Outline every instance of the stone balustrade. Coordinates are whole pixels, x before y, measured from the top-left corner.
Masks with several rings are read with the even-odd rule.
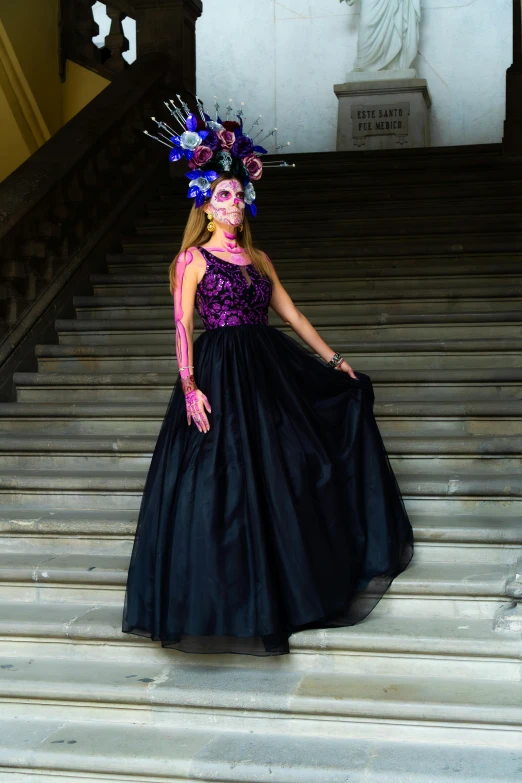
[[[23,316],[29,329],[42,308],[36,308],[32,317],[28,312],[43,295],[60,269],[68,264],[74,266],[81,262],[83,249],[92,234],[117,206],[120,199],[150,165],[161,158],[162,147],[146,142],[142,132],[170,92],[164,84],[169,68],[169,58],[164,54],[148,54],[139,58],[24,163],[0,184],[0,334],[5,336],[0,345],[0,366],[14,344],[7,334]]]

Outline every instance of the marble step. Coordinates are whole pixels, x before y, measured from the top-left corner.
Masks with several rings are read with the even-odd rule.
[[[36,502],[42,509],[133,509],[139,509],[144,485],[146,470],[107,471],[71,470],[4,470],[0,475],[0,491],[1,505],[16,506],[34,506]],[[426,476],[426,459],[421,462],[422,473],[400,474],[396,460],[397,475],[401,490],[409,505],[433,513],[451,508],[454,513],[488,510],[498,514],[503,513],[508,505],[522,510],[522,478],[520,472],[495,474],[485,470],[485,460],[476,460],[473,468],[482,466],[484,472],[456,471],[435,471],[431,458],[431,474]]]
[[[337,244],[342,245],[343,254],[357,254],[372,257],[389,255],[400,257],[415,255],[422,257],[438,254],[452,255],[460,251],[464,253],[490,253],[517,252],[520,247],[521,229],[506,231],[498,229],[489,233],[478,231],[464,232],[458,228],[451,232],[421,233],[417,228],[418,234],[406,233],[406,226],[404,236],[390,235],[352,236],[346,231],[337,238]],[[285,249],[294,254],[301,252],[301,258],[316,258],[322,255],[324,244],[324,238],[307,238],[305,243],[300,236],[293,239],[281,239],[275,233],[272,239],[268,236],[264,237],[263,248],[271,258],[277,259],[279,253]],[[152,236],[122,235],[120,240],[124,252],[157,252],[175,254],[179,249],[182,236],[181,230],[178,235]],[[331,239],[334,247],[336,238]]]
[[[45,373],[50,372],[79,374],[84,373],[178,373],[174,345],[161,347],[140,345],[136,346],[114,346],[60,345],[58,346],[37,346],[38,372]],[[522,367],[522,352],[485,352],[478,354],[471,351],[461,354],[431,353],[403,354],[380,354],[376,352],[368,354],[356,351],[347,351],[345,346],[343,354],[353,367],[373,376],[380,371],[417,371],[436,370],[440,373],[455,372],[462,368],[468,372],[498,369],[502,374],[511,369]]]
[[[460,188],[490,182],[492,193],[505,191],[503,189],[495,190],[494,186],[501,183],[508,188],[520,185],[520,168],[515,162],[512,170],[508,169],[505,161],[491,160],[490,164],[461,166],[455,158],[455,166],[451,165],[448,159],[440,158],[437,167],[433,161],[424,161],[404,167],[402,162],[389,167],[364,167],[362,160],[356,168],[332,165],[330,172],[324,160],[304,161],[302,153],[294,157],[285,153],[285,161],[297,163],[294,168],[271,169],[270,176],[256,182],[256,194],[270,203],[281,201],[284,195],[289,201],[294,201],[294,193],[300,193],[309,202],[309,188],[313,187],[315,192],[323,194],[334,202],[339,195],[352,191],[363,192],[377,190],[382,194],[389,192],[395,196],[401,194],[409,188],[416,188],[429,198],[432,187],[442,186],[451,197]],[[157,182],[156,195],[162,198],[185,192],[172,180],[170,184]],[[343,170],[350,179],[350,188],[346,186]]]
[[[133,541],[138,516],[137,511],[43,509],[39,507],[9,507],[4,504],[0,510],[0,534],[4,551],[32,552],[53,550],[58,552],[109,553],[113,552],[129,554],[129,543]],[[517,515],[504,508],[503,512],[496,515],[490,512],[431,514],[410,509],[409,514],[415,536],[415,558],[417,563],[431,562],[456,563],[466,562],[496,564],[513,564],[522,554],[522,531]]]
[[[130,556],[138,512],[77,510],[11,508],[3,506],[0,516],[0,534],[3,552],[18,556],[26,554],[46,560],[55,555],[110,556]],[[517,530],[518,519],[504,509],[497,517],[484,513],[447,515],[409,512],[415,538],[415,560],[417,564],[448,563],[458,564],[462,563],[512,565],[522,558],[522,533]]]
[[[45,551],[40,547],[11,551],[7,550],[0,553],[0,601],[82,601],[86,600],[104,603],[122,602],[124,596],[130,552],[130,541],[125,546],[121,545],[116,551],[84,552],[65,547],[63,551],[51,546]],[[394,616],[427,617],[494,618],[498,610],[509,605],[512,599],[508,593],[507,583],[514,578],[517,565],[513,563],[439,562],[419,562],[414,554],[413,559],[403,573],[396,578],[372,613]]]
[[[443,163],[439,171],[419,165],[417,171],[397,165],[394,170],[366,170],[352,171],[348,174],[350,187],[346,187],[346,179],[337,172],[328,172],[319,165],[319,170],[315,169],[311,161],[304,166],[300,156],[296,160],[296,167],[291,171],[287,168],[278,172],[273,168],[268,177],[256,182],[256,192],[259,204],[269,203],[272,207],[284,200],[293,205],[310,202],[310,188],[314,189],[314,196],[318,199],[323,198],[322,204],[343,200],[348,192],[352,191],[351,200],[357,195],[367,196],[372,195],[408,198],[413,191],[421,198],[429,198],[445,192],[449,197],[466,194],[475,185],[479,187],[490,178],[491,194],[510,193],[520,187],[519,169],[509,172],[493,163],[480,172],[474,167],[461,168],[458,164],[452,170]],[[184,189],[169,185],[164,186],[158,184],[155,196],[164,199],[184,194]]]
[[[379,361],[388,356],[393,356],[395,360],[405,360],[419,356],[426,360],[438,359],[442,362],[456,358],[460,367],[464,356],[470,365],[470,357],[480,362],[485,355],[492,364],[495,355],[500,353],[502,357],[518,356],[522,348],[522,338],[444,339],[435,337],[431,339],[388,340],[382,339],[377,342],[370,340],[344,341],[344,349],[351,353],[369,357],[378,357]],[[154,342],[148,344],[138,343],[128,345],[106,346],[94,343],[90,345],[48,344],[37,344],[35,348],[36,357],[69,356],[89,356],[91,351],[94,356],[138,356],[149,355],[153,357],[175,356],[175,347],[172,342],[158,345]],[[295,339],[299,338],[295,332],[289,333]]]
[[[390,191],[355,194],[349,194],[339,203],[330,201],[328,205],[329,214],[336,217],[358,215],[367,217],[369,206],[373,214],[389,216],[452,216],[456,214],[477,215],[489,215],[518,212],[521,206],[518,192],[492,194],[480,192],[473,194],[467,189],[466,195],[456,196],[446,193],[421,200],[404,197],[397,193],[393,199]],[[182,199],[179,197],[154,200],[146,203],[146,213],[136,219],[136,226],[144,226],[172,222],[177,212],[183,209]],[[277,205],[264,204],[262,214],[256,217],[256,226],[271,221],[298,220],[302,218],[316,219],[318,209],[313,205],[304,203],[299,206],[288,205],[283,214]]]
[[[458,213],[449,211],[445,214],[430,214],[416,215],[403,211],[398,214],[381,214],[377,219],[366,210],[354,215],[346,212],[336,213],[327,209],[324,214],[328,216],[328,242],[335,242],[336,238],[353,237],[363,238],[384,236],[396,238],[438,233],[463,235],[480,232],[485,234],[501,232],[519,232],[522,228],[522,204],[518,204],[516,208],[500,214],[468,214],[466,209]],[[163,220],[159,217],[135,219],[133,238],[152,237],[162,241],[182,235],[185,225],[182,215],[173,214]],[[296,220],[285,211],[279,211],[279,221],[264,217],[260,220],[259,231],[263,232],[264,241],[272,241],[282,235],[287,238],[295,228]],[[321,213],[318,209],[315,214],[315,219],[321,220]],[[122,239],[123,243],[129,242],[129,235],[124,235]],[[300,219],[306,220],[305,214]]]
[[[407,671],[411,675],[429,677],[446,675],[450,667],[452,677],[470,677],[519,681],[520,654],[519,639],[516,633],[494,630],[491,618],[388,615],[381,611],[381,602],[365,620],[353,626],[301,631],[290,636],[290,656],[284,663],[285,670],[339,671],[359,675],[379,674],[402,675]],[[0,655],[38,655],[43,646],[48,656],[75,657],[79,654],[97,660],[140,662],[184,662],[186,653],[161,647],[160,643],[138,635],[122,633],[123,601],[103,604],[91,602],[71,602],[65,594],[61,600],[15,601],[0,602]],[[241,660],[236,654],[191,655],[190,663],[197,664],[241,665],[247,668],[267,669],[273,660],[250,655]]]
[[[46,437],[67,436],[75,437],[100,435],[113,437],[129,435],[151,437],[157,436],[166,411],[166,404],[132,403],[113,404],[93,403],[80,404],[51,402],[39,403],[8,402],[0,404],[0,432],[15,435],[30,433]],[[449,436],[453,437],[473,435],[486,436],[513,435],[522,432],[522,401],[513,400],[506,403],[427,403],[423,405],[416,403],[374,403],[374,412],[382,435]]]
[[[174,389],[174,381],[161,384],[154,373],[134,374],[131,379],[124,379],[124,374],[109,376],[112,380],[98,383],[99,374],[92,378],[87,374],[62,373],[59,380],[56,373],[39,373],[54,380],[49,383],[42,379],[35,385],[31,379],[17,378],[17,401],[24,403],[52,403],[59,397],[62,402],[70,404],[119,404],[126,405],[134,403],[168,404]],[[522,387],[520,383],[510,382],[503,383],[493,380],[486,383],[445,383],[443,379],[439,383],[410,383],[373,386],[380,405],[395,405],[401,403],[417,404],[419,410],[429,403],[446,403],[461,410],[464,405],[473,403],[478,406],[483,403],[500,411],[505,404],[520,403]],[[150,375],[145,380],[142,375]]]
[[[518,309],[522,309],[522,285],[519,294],[513,291],[511,296],[493,299],[490,294],[487,298],[447,299],[424,301],[421,304],[417,298],[396,301],[392,300],[352,301],[340,297],[336,300],[322,301],[304,301],[294,298],[294,304],[313,324],[317,322],[332,324],[341,326],[345,321],[357,315],[369,317],[373,315],[384,320],[388,316],[415,315],[422,311],[423,315],[432,314],[436,316],[471,313],[477,316],[481,314],[510,315]],[[171,295],[160,297],[123,297],[119,298],[75,297],[74,303],[77,319],[82,320],[131,319],[149,319],[152,311],[157,318],[173,317],[173,304]]]
[[[361,242],[353,250],[345,248],[341,241],[327,249],[320,248],[321,264],[317,263],[317,250],[306,245],[299,248],[276,245],[272,247],[263,244],[263,250],[267,252],[282,280],[298,279],[315,280],[319,278],[330,279],[340,277],[355,281],[362,280],[408,278],[427,278],[476,275],[491,276],[497,272],[501,278],[510,274],[516,276],[520,275],[520,252],[502,252],[466,253],[463,246],[456,246],[452,252],[438,253],[434,250],[430,253],[406,253],[401,256],[395,256],[391,247],[387,258],[385,252],[372,256],[362,255]],[[106,256],[108,273],[119,275],[138,274],[154,274],[167,275],[169,266],[179,249],[179,243],[176,247],[129,249],[122,253],[113,253]],[[95,273],[94,280],[104,273]]]
[[[299,250],[281,246],[271,258],[283,283],[312,283],[316,286],[324,285],[331,292],[331,281],[338,279],[353,286],[382,285],[419,287],[419,276],[424,281],[428,277],[431,286],[442,285],[467,286],[476,281],[481,285],[486,277],[495,286],[520,282],[520,252],[496,254],[485,253],[442,255],[433,254],[427,257],[407,256],[400,257],[386,256],[371,258],[344,251],[342,246],[336,245],[322,250],[320,264],[314,263],[315,257],[308,258],[306,247]],[[148,275],[159,274],[158,282],[164,281],[175,253],[150,251],[107,253],[106,260],[109,273],[117,275],[119,279],[135,280],[134,274],[140,275],[139,280],[146,280]],[[97,272],[90,275],[91,282],[108,281],[107,273]],[[129,273],[122,272],[122,267],[129,268]],[[397,277],[404,278],[404,282],[397,282]]]
[[[346,172],[347,176],[374,180],[377,185],[393,186],[398,177],[402,177],[407,185],[428,175],[433,182],[468,181],[485,182],[489,176],[493,185],[496,179],[505,179],[508,185],[518,183],[520,169],[517,161],[503,155],[498,145],[491,145],[492,150],[486,152],[482,144],[480,154],[475,152],[475,146],[456,145],[449,148],[425,148],[422,156],[420,149],[385,151],[360,152],[294,153],[285,152],[284,158],[287,162],[297,164],[292,169],[275,167],[271,169],[270,176],[256,182],[256,187],[266,192],[270,190],[281,193],[281,184],[291,185],[295,182],[319,185],[323,178],[329,187],[342,181],[339,172]],[[174,189],[172,179],[157,177],[156,192],[159,198],[171,195]],[[401,192],[396,187],[393,193]],[[447,188],[452,193],[454,188]]]
[[[496,483],[502,476],[511,477],[522,471],[520,434],[512,436],[477,438],[469,446],[464,438],[457,439],[445,438],[419,439],[388,436],[384,438],[390,460],[402,489],[403,477],[415,479],[418,492],[423,488],[431,495],[442,481],[448,492],[453,485],[466,486],[474,481],[486,481],[493,494],[497,496]],[[35,437],[35,447],[27,446],[30,436],[14,438],[0,448],[0,471],[7,476],[18,470],[23,473],[73,471],[101,474],[105,473],[107,477],[139,474],[144,477],[149,468],[156,439],[139,436],[104,438],[100,436],[83,436],[81,445],[72,437],[53,438]],[[518,497],[521,483],[517,480],[508,493]],[[484,442],[484,451],[479,450]]]
[[[473,272],[454,277],[442,274],[418,278],[412,278],[409,269],[402,278],[364,277],[358,278],[347,276],[339,269],[334,276],[320,280],[303,276],[299,277],[288,270],[286,275],[278,274],[285,288],[295,302],[317,305],[321,303],[379,304],[388,302],[407,305],[415,301],[433,306],[438,303],[465,305],[474,301],[498,304],[512,298],[516,300],[522,290],[522,276],[510,274],[495,276]],[[115,294],[110,291],[103,295],[94,284],[94,296],[74,296],[74,305],[80,307],[98,306],[145,305],[149,304],[164,306],[172,303],[172,297],[163,276],[152,291],[148,285],[143,290],[137,287],[133,275],[128,275],[128,288],[123,294]],[[120,274],[101,277],[110,286],[114,278],[120,279]]]
[[[320,303],[314,317],[314,324],[319,328],[328,327],[339,330],[389,327],[391,329],[414,327],[418,328],[438,326],[441,331],[451,325],[457,329],[474,328],[511,329],[522,324],[522,309],[516,307],[517,299],[512,308],[494,312],[475,310],[460,312],[445,311],[442,307],[432,313],[428,307],[426,312],[419,303],[413,312],[394,312],[388,307],[379,309],[375,312],[356,312],[347,304],[336,305]],[[143,326],[145,330],[156,329],[164,329],[173,324],[172,308],[166,307],[151,317],[151,308],[140,317],[132,313],[127,317],[111,318],[70,319],[58,319],[55,324],[58,332],[75,327],[79,331],[93,331],[102,330],[106,328],[119,329]],[[288,331],[294,331],[289,327],[284,327],[281,318],[273,311],[269,311],[269,325]],[[197,327],[202,323],[197,313],[195,319]],[[503,334],[499,331],[499,336],[510,337],[521,335]],[[491,337],[496,336],[496,332],[492,331]]]
[[[49,412],[38,414],[31,413],[10,415],[2,406],[17,406],[26,409],[47,407],[52,408],[54,403],[0,403],[0,432],[8,437],[31,436],[43,438],[65,437],[70,438],[93,437],[118,438],[130,436],[155,439],[159,433],[166,405],[158,406],[164,410],[156,418],[131,412],[126,416],[120,405],[108,406],[94,404],[90,406],[69,405],[74,408],[91,407],[87,417]],[[419,416],[402,417],[392,414],[393,418],[389,416],[385,406],[376,406],[376,418],[381,434],[385,440],[392,436],[423,438],[431,439],[443,437],[456,438],[478,437],[491,439],[501,436],[522,435],[522,403],[516,403],[518,410],[518,417],[494,413],[487,418],[468,418],[464,416],[444,419],[432,419],[426,412],[423,419]],[[114,413],[98,413],[92,409],[113,407]],[[140,404],[130,405],[123,404],[124,408],[141,408]],[[67,403],[60,407],[65,412]]]
[[[28,433],[10,434],[5,433],[0,443],[0,470],[53,470],[126,471],[147,470],[157,440],[156,436],[132,435],[121,436],[99,435],[91,436],[83,434],[77,437]],[[445,434],[419,436],[415,433],[385,435],[384,442],[394,468],[399,476],[403,474],[423,473],[427,477],[438,476],[442,473],[459,471],[466,474],[489,475],[493,477],[522,470],[522,441],[520,434],[494,435],[489,434],[484,436],[463,434],[453,437]],[[212,428],[212,416],[208,419]]]
[[[522,400],[506,400],[501,402],[482,400],[429,401],[423,404],[413,400],[391,403],[382,403],[377,399],[374,404],[374,412],[381,420],[410,419],[414,421],[429,420],[435,426],[444,421],[465,423],[469,421],[484,423],[507,420],[518,421],[522,415]],[[0,402],[0,422],[15,422],[21,420],[45,421],[54,419],[86,421],[93,419],[121,421],[146,419],[157,421],[162,419],[166,410],[166,403],[105,403],[87,402],[81,405],[54,400],[46,403]]]
[[[348,739],[358,735],[376,739],[397,738],[402,734],[421,740],[430,728],[430,741],[443,741],[454,732],[468,742],[481,740],[490,747],[518,749],[522,733],[522,683],[511,680],[463,679],[455,677],[417,677],[410,675],[354,675],[342,672],[285,671],[277,660],[272,660],[271,670],[217,665],[202,666],[185,663],[140,663],[59,659],[42,657],[1,656],[2,675],[0,682],[0,698],[9,701],[10,709],[23,704],[25,713],[39,715],[44,704],[48,716],[58,717],[68,708],[73,708],[77,720],[96,720],[103,713],[108,722],[135,723],[137,710],[161,713],[162,725],[207,728],[216,722],[217,711],[222,730],[261,733],[273,731],[275,713],[278,721],[278,736],[290,739],[297,735],[315,735]]]
[[[348,302],[383,300],[417,299],[420,306],[427,301],[450,298],[458,300],[468,295],[479,299],[500,300],[506,293],[516,295],[522,283],[522,276],[516,275],[509,270],[497,276],[471,270],[452,277],[442,269],[439,274],[420,275],[414,278],[408,269],[406,274],[392,276],[344,275],[342,269],[335,270],[335,274],[322,280],[317,279],[318,270],[309,264],[307,276],[304,270],[298,275],[290,272],[283,276],[278,273],[285,288],[293,298],[303,302],[311,300],[326,302],[341,300]],[[90,275],[94,296],[137,296],[170,297],[167,266],[162,261],[159,270],[150,269],[150,264],[142,264],[140,273],[134,266],[128,274],[113,273]]]
[[[522,443],[520,434],[497,436],[452,438],[447,436],[419,438],[391,435],[383,438],[392,465],[401,486],[403,476],[412,477],[416,475],[419,486],[429,487],[431,482],[468,482],[472,479],[494,482],[504,476],[522,473]],[[3,438],[0,447],[0,471],[6,474],[19,470],[25,472],[46,471],[85,471],[120,476],[128,471],[133,475],[141,471],[144,476],[149,467],[157,437],[134,436],[108,437],[83,435],[79,438],[20,435]],[[518,494],[518,480],[513,490]]]
[[[382,404],[404,401],[449,401],[484,400],[501,402],[509,400],[519,401],[522,385],[521,368],[494,369],[490,370],[445,370],[443,374],[438,370],[372,370],[371,377],[377,401]],[[62,402],[168,402],[174,390],[177,379],[177,373],[88,373],[57,372],[29,373],[16,372],[14,376],[18,402],[54,402],[58,393]],[[358,363],[354,362],[355,370],[359,369]]]
[[[450,342],[436,341],[424,343],[425,350],[412,351],[397,342],[394,349],[377,343],[355,343],[343,347],[345,357],[358,369],[363,368],[366,373],[390,372],[402,370],[409,372],[448,371],[454,373],[460,369],[468,372],[501,370],[500,373],[522,367],[522,340],[511,339],[501,340],[491,339],[487,342],[473,341],[474,347],[466,345],[467,341],[459,341],[460,352]],[[37,345],[35,349],[39,372],[108,373],[134,373],[139,372],[178,373],[175,344],[170,345],[143,344],[110,346],[81,344]]]
[[[380,321],[376,316],[347,316],[345,321],[351,320],[342,326],[320,323],[317,318],[314,326],[329,345],[334,349],[345,342],[364,341],[471,339],[522,339],[522,310],[507,314],[459,314],[401,316],[387,315]],[[69,319],[56,319],[55,326],[61,344],[142,344],[154,342],[158,344],[172,344],[174,328],[172,315],[170,318],[113,319],[91,319],[87,320]],[[274,312],[270,311],[268,324],[304,343],[289,326],[281,325],[281,319]],[[194,339],[204,330],[196,325]]]
[[[446,200],[451,200],[461,204],[461,208],[465,209],[469,202],[483,201],[487,203],[496,199],[512,197],[516,199],[520,192],[520,183],[516,178],[510,179],[497,174],[488,179],[488,172],[476,170],[474,178],[453,179],[450,184],[442,178],[430,181],[428,188],[425,182],[417,181],[410,176],[402,181],[400,188],[396,187],[394,178],[381,179],[364,177],[358,177],[358,188],[343,188],[342,198],[336,199],[332,197],[327,199],[330,204],[341,203],[348,208],[352,205],[373,207],[374,203],[383,204],[396,204],[406,209],[414,202],[422,202],[428,204],[436,204]],[[256,182],[256,192],[264,199],[263,207],[270,211],[276,208],[289,187],[292,196],[286,200],[293,207],[310,208],[309,187],[318,188],[319,181],[305,183],[303,179],[299,182],[300,187],[296,187],[297,165],[292,175],[292,181],[288,177],[288,170],[277,179],[274,168],[270,173],[270,181],[266,180]],[[186,207],[184,190],[158,184],[154,197],[147,202],[147,207],[152,211],[163,208],[173,211]],[[327,188],[331,192],[340,185],[329,178]],[[281,185],[286,189],[284,194]]]
[[[91,403],[79,404],[53,401],[48,403],[36,403],[8,402],[0,403],[0,433],[19,434],[29,432],[42,434],[75,436],[107,434],[107,433],[141,435],[156,437],[166,411],[166,404],[161,403],[127,404],[111,404]],[[513,405],[508,408],[514,411]]]
[[[460,166],[457,162],[453,168],[445,158],[439,161],[440,167],[417,162],[416,166],[405,168],[399,162],[395,167],[366,169],[362,165],[356,170],[351,169],[345,175],[349,177],[350,187],[346,186],[345,177],[339,175],[340,168],[328,171],[322,161],[303,161],[301,155],[292,158],[285,154],[285,160],[297,163],[294,169],[271,169],[270,176],[256,182],[256,192],[261,204],[263,199],[273,205],[283,200],[294,202],[294,195],[301,195],[309,204],[309,188],[314,187],[314,193],[325,195],[325,200],[335,201],[349,190],[363,193],[379,188],[381,194],[388,192],[394,195],[401,194],[409,188],[418,188],[419,193],[430,195],[432,187],[442,186],[450,196],[467,185],[475,185],[489,179],[492,186],[502,183],[507,187],[520,186],[520,169],[518,164],[511,170],[494,160],[479,171],[479,166]],[[164,186],[158,183],[156,193],[160,198],[172,196],[175,189],[172,184]],[[176,191],[183,194],[183,187]]]
[[[498,276],[474,274],[457,276],[424,277],[420,280],[409,276],[389,278],[354,278],[341,277],[337,276],[320,280],[311,278],[286,276],[280,279],[290,296],[303,302],[312,300],[325,302],[341,300],[348,302],[362,302],[392,299],[396,301],[414,299],[422,303],[436,299],[459,300],[466,297],[496,301],[508,296],[517,296],[522,287],[522,276],[510,275]],[[95,297],[112,299],[116,297],[133,298],[144,296],[172,301],[165,275],[144,274],[138,275],[97,274],[90,277],[99,281],[92,284]]]
[[[0,722],[0,769],[7,783],[71,783],[80,779],[86,783],[99,783],[102,779],[138,783],[172,782],[233,783],[352,783],[470,783],[518,783],[521,753],[509,747],[488,747],[477,737],[477,744],[456,744],[449,736],[446,742],[426,734],[421,741],[411,735],[409,727],[394,726],[391,735],[380,738],[320,736],[296,733],[290,737],[280,735],[272,723],[271,731],[240,730],[232,732],[217,724],[204,728],[163,726],[141,716],[133,724],[114,721],[107,725],[102,718],[80,722],[77,717],[24,715],[24,710],[15,706]]]

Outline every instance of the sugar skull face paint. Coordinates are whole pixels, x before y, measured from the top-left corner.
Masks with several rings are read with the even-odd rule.
[[[245,207],[244,196],[244,189],[238,180],[232,179],[230,180],[224,180],[217,185],[210,200],[210,212],[215,220],[221,223],[233,226],[239,226],[243,221],[244,211]]]

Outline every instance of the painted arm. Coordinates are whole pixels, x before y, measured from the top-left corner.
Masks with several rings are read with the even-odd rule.
[[[272,263],[273,283],[272,296],[270,302],[272,308],[304,341],[311,349],[327,362],[331,359],[335,353],[322,338],[307,318],[295,305],[293,301],[281,283]],[[358,380],[353,370],[345,359],[339,369],[348,372],[352,378]]]
[[[197,282],[197,270],[193,262],[194,258],[193,254],[189,249],[180,253],[176,265],[175,287],[173,292],[176,354],[178,362],[181,383],[185,397],[188,425],[193,419],[200,431],[208,431],[209,423],[205,411],[205,407],[210,413],[211,409],[207,396],[197,387],[193,371],[193,317],[194,305]]]

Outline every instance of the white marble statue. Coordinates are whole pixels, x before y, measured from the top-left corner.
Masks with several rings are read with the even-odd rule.
[[[420,20],[421,16],[421,0],[361,0],[361,10],[357,55],[354,67],[356,71],[405,70],[410,68],[418,50]],[[357,0],[345,0],[351,7]]]

